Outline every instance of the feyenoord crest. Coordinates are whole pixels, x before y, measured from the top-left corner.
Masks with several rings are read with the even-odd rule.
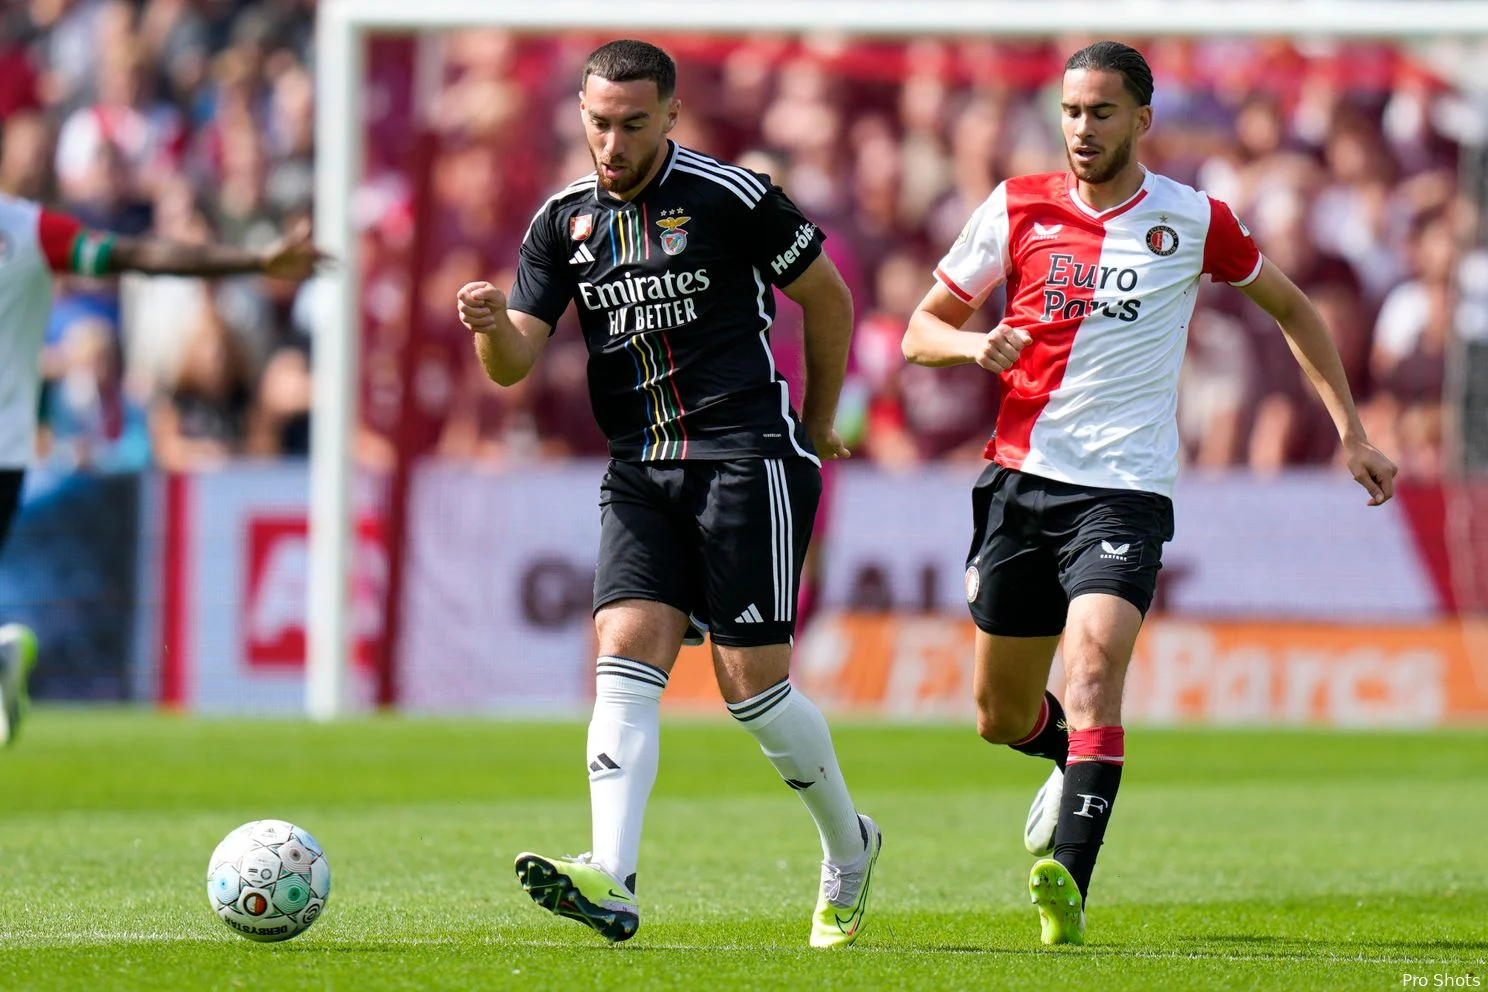
[[[569,224],[571,240],[582,241],[589,237],[593,229],[593,215],[586,213],[571,217]]]
[[[969,565],[965,574],[965,584],[966,598],[968,603],[975,602],[979,591],[980,581],[980,575],[976,565]]]
[[[1179,243],[1179,237],[1176,231],[1167,225],[1157,225],[1147,231],[1145,237],[1145,244],[1150,251],[1159,256],[1169,256],[1177,250]]]
[[[692,219],[687,216],[662,217],[656,222],[663,230],[661,237],[661,246],[666,255],[675,256],[682,252],[686,248],[688,232],[681,227]]]

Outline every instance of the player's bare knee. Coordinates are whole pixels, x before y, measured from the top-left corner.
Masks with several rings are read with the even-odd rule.
[[[642,662],[669,672],[674,665],[686,624],[686,617],[678,611],[664,604],[638,600],[622,600],[603,607],[594,614],[598,652],[601,656],[619,656]]]
[[[1037,708],[1031,713],[1023,713],[1006,706],[999,706],[978,699],[977,728],[979,736],[985,741],[995,744],[1006,744],[1026,738],[1039,718]]]
[[[727,703],[740,702],[757,696],[789,677],[787,672],[761,670],[757,669],[745,671],[732,671],[725,675],[720,675],[719,682],[720,693]]]
[[[1004,744],[1019,739],[1017,733],[1008,733],[1006,722],[999,722],[994,714],[990,714],[984,711],[979,711],[977,719],[977,733],[984,741],[994,744]]]
[[[1086,664],[1067,668],[1064,695],[1064,707],[1071,726],[1076,728],[1118,723],[1122,693],[1123,667],[1104,664]]]
[[[721,694],[727,703],[740,702],[763,693],[789,676],[790,648],[789,644],[748,647],[721,645],[714,642],[714,655],[715,673]]]

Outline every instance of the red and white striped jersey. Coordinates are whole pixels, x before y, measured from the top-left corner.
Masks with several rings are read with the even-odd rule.
[[[87,241],[83,227],[71,217],[46,210],[34,202],[0,195],[0,469],[21,469],[33,461],[39,397],[39,363],[53,296],[53,271],[79,271],[78,251]]]
[[[1166,177],[1147,171],[1140,189],[1126,202],[1101,212],[1080,200],[1072,173],[1023,176],[1001,183],[972,216],[934,274],[958,299],[977,307],[997,285],[1007,282],[1007,324],[1025,331],[1033,338],[1012,368],[1001,375],[1004,395],[986,456],[1007,467],[1078,485],[1148,491],[1170,496],[1178,473],[1177,381],[1201,274],[1242,287],[1258,277],[1263,260],[1249,233],[1226,204]]]

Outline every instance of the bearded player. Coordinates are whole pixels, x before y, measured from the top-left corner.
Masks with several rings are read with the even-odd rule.
[[[1045,944],[1083,943],[1088,887],[1121,781],[1124,758],[1121,697],[1133,646],[1154,594],[1163,545],[1173,536],[1172,491],[1178,470],[1177,385],[1188,325],[1202,275],[1236,286],[1274,318],[1337,426],[1350,472],[1377,506],[1391,498],[1396,467],[1366,439],[1330,332],[1312,303],[1258,248],[1228,205],[1140,166],[1135,147],[1152,126],[1152,73],[1141,53],[1125,45],[1104,40],[1076,52],[1065,64],[1060,109],[1070,172],[1018,177],[1000,184],[976,211],[935,271],[936,282],[909,321],[902,348],[908,361],[933,367],[973,362],[1001,378],[1004,396],[986,456],[992,461],[973,489],[974,532],[965,572],[967,599],[976,628],[974,691],[981,737],[1055,764],[1026,821],[1025,844],[1036,857],[1029,883]],[[995,287],[1006,283],[1008,302],[1005,319],[984,336],[959,330]],[[1066,681],[1063,704],[1045,688],[1061,637]]]
[[[852,329],[851,295],[822,246],[824,235],[769,178],[686,148],[667,137],[679,117],[675,65],[665,51],[639,40],[618,40],[593,51],[582,71],[579,110],[595,169],[549,199],[528,228],[511,296],[485,282],[467,284],[458,294],[458,310],[490,379],[509,386],[529,374],[565,309],[574,302],[589,353],[588,378],[592,410],[609,440],[611,460],[600,487],[601,534],[594,594],[597,657],[595,700],[587,747],[593,850],[574,859],[522,852],[514,865],[520,883],[538,905],[616,942],[631,939],[641,924],[636,882],[644,814],[659,763],[659,704],[684,639],[708,629],[716,677],[727,708],[802,802],[816,825],[824,857],[809,943],[820,948],[846,948],[862,935],[882,833],[852,802],[824,716],[789,679],[800,577],[821,490],[820,461],[849,455],[833,426]],[[769,347],[777,287],[803,308],[806,389],[798,415]]]

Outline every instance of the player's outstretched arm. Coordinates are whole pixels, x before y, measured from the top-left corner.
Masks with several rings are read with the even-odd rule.
[[[1320,313],[1303,292],[1276,266],[1268,260],[1263,260],[1261,271],[1255,280],[1241,289],[1278,322],[1295,358],[1320,396],[1332,419],[1343,443],[1350,473],[1370,494],[1369,505],[1381,505],[1393,496],[1396,466],[1368,440],[1354,402],[1338,350]]]
[[[802,405],[802,418],[819,457],[826,460],[850,457],[850,453],[833,427],[845,373],[853,326],[853,309],[850,291],[830,258],[824,253],[818,256],[797,279],[782,288],[786,295],[802,307],[806,375]]]
[[[911,317],[901,344],[902,355],[911,363],[933,367],[974,363],[991,372],[1002,373],[1016,362],[1021,351],[1031,343],[1031,337],[1024,331],[1002,323],[984,335],[969,333],[961,329],[975,309],[955,296],[938,281],[922,300]]]
[[[252,251],[222,244],[190,245],[153,238],[111,237],[104,269],[109,272],[133,271],[157,274],[220,276],[254,273],[291,280],[302,280],[330,261],[330,256],[311,243],[309,223],[303,223],[295,227],[280,240],[261,251]]]
[[[466,284],[457,293],[457,311],[461,322],[474,336],[477,354],[488,377],[499,385],[510,386],[525,378],[535,364],[552,332],[552,326],[532,315],[508,309],[506,294],[488,282],[480,281]]]

